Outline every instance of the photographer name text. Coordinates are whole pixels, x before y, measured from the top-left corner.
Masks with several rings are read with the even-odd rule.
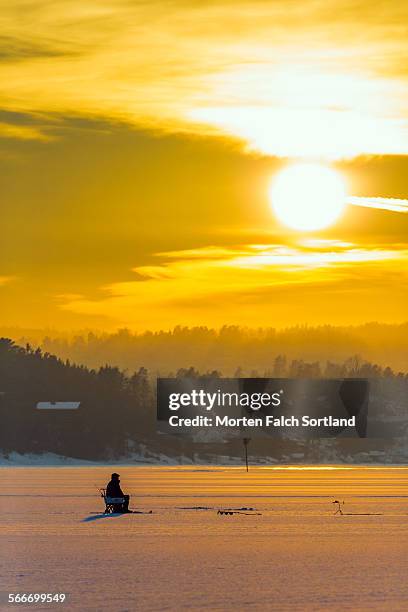
[[[356,424],[356,417],[344,418],[336,418],[331,415],[317,418],[304,415],[300,418],[293,416],[277,416],[267,415],[263,417],[249,417],[245,416],[236,418],[225,415],[212,417],[201,415],[189,418],[172,415],[168,420],[170,426],[175,427],[191,427],[195,428],[212,427],[228,427],[232,428],[247,427],[276,427],[280,428],[295,427],[295,428],[302,427],[314,428],[327,427],[331,428],[336,427],[354,427]]]

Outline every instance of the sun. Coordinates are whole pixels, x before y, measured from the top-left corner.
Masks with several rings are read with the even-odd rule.
[[[282,170],[271,182],[269,193],[272,207],[274,212],[280,221],[289,228],[301,231],[309,231],[322,229],[331,225],[339,218],[346,204],[346,192],[344,182],[341,177],[335,170],[323,165],[307,163],[300,163],[291,165]]]

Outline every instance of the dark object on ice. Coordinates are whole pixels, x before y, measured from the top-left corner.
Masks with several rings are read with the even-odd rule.
[[[232,515],[236,514],[252,516],[259,516],[262,514],[258,512],[252,512],[254,511],[247,512],[239,510],[230,510],[226,509],[228,510],[219,510],[217,511],[217,515]]]
[[[226,508],[223,510],[234,511],[255,511],[258,509],[251,507],[241,507],[239,508]]]
[[[334,500],[332,503],[337,505],[337,508],[334,514],[339,514],[343,515],[343,513],[341,507],[342,503],[344,505],[345,501],[341,502],[337,500]]]
[[[335,500],[331,503],[338,505],[337,510],[333,513],[336,514],[334,515],[339,514],[343,516],[381,516],[384,514],[380,513],[344,513],[341,508],[342,507],[340,506],[345,504],[344,500],[343,502],[337,501],[339,500]]]
[[[178,507],[175,509],[186,510],[212,510],[215,508],[203,506],[193,506],[191,507]]]
[[[101,495],[105,502],[105,513],[127,513],[131,512],[129,509],[129,504],[130,496],[124,494],[120,486],[120,475],[112,472],[111,479],[107,485],[106,489],[100,489]]]
[[[111,479],[107,485],[106,490],[106,495],[109,497],[121,497],[125,496],[120,486],[120,475],[116,473],[111,474]]]
[[[247,473],[249,471],[248,460],[248,445],[250,441],[250,438],[244,437],[243,440],[243,442],[245,450],[245,455],[246,469]]]

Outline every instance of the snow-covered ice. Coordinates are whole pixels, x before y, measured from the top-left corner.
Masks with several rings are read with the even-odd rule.
[[[408,468],[398,467],[283,468],[273,467],[250,468],[248,475],[241,467],[165,466],[122,467],[115,466],[1,467],[0,514],[0,591],[4,602],[5,593],[64,592],[68,594],[68,603],[15,607],[21,610],[106,610],[115,611],[248,610],[265,611],[374,610],[408,610]],[[112,470],[120,472],[123,488],[132,495],[131,507],[154,511],[151,515],[102,516],[103,505],[96,488],[105,485]],[[218,508],[256,507],[262,516],[217,515]],[[333,499],[345,500],[344,510],[356,516],[334,516]],[[13,609],[2,602],[1,609]]]

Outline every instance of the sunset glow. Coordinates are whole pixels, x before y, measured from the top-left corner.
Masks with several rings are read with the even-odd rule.
[[[396,323],[406,319],[403,289],[407,280],[408,141],[406,5],[394,2],[383,3],[379,12],[367,1],[345,6],[342,1],[305,3],[295,0],[289,6],[274,2],[179,2],[56,2],[16,0],[2,5],[2,39],[0,43],[0,144],[2,216],[2,264],[0,278],[3,327],[115,330],[119,327],[146,329],[196,324],[221,325],[230,320],[243,325],[298,325],[299,318],[319,323],[377,320]],[[305,304],[305,313],[295,307],[300,298]]]

